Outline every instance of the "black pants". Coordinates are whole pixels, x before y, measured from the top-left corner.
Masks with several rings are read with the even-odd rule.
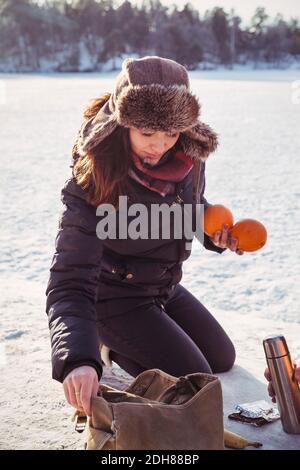
[[[119,299],[102,301],[98,308],[100,340],[111,349],[110,358],[131,375],[135,377],[146,369],[157,368],[175,376],[179,376],[197,372],[215,373],[227,371],[233,366],[235,359],[235,349],[230,339],[220,325],[198,299],[182,286],[178,284],[168,299],[161,306],[159,298]]]

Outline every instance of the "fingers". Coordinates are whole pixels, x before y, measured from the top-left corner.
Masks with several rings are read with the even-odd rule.
[[[80,401],[80,393],[79,389],[75,394],[75,389],[73,385],[69,380],[65,380],[63,383],[63,387],[66,399],[69,404],[75,408],[82,411],[82,407]]]
[[[268,384],[268,393],[271,398],[273,403],[276,403],[276,398],[275,393],[271,380],[271,376],[268,368],[266,368],[264,372],[264,375],[266,379],[267,379],[269,383]]]
[[[99,386],[98,379],[95,378],[93,382],[91,384],[90,382],[90,387],[87,387],[87,388],[83,393],[82,401],[85,414],[90,417],[91,417],[92,411],[92,406],[91,399],[92,397],[96,397],[98,392]]]
[[[229,236],[228,229],[228,225],[224,224],[223,225],[223,226],[220,238],[220,247],[223,248],[227,248],[228,244],[228,234]]]
[[[91,398],[97,396],[99,386],[98,379],[98,378],[95,374],[94,380],[85,382],[84,383],[81,390],[81,400],[84,411],[86,415],[90,417],[92,413],[91,404]]]
[[[87,416],[91,417],[91,397],[97,396],[98,388],[98,378],[95,373],[95,376],[93,380],[83,380],[79,385],[77,378],[73,381],[73,386],[74,394],[76,398],[76,407],[84,412]],[[70,397],[72,392],[69,390]]]
[[[268,387],[268,392],[269,396],[273,398],[274,396],[275,398],[275,392],[273,387],[272,382],[269,382]]]
[[[268,368],[266,368],[264,372],[264,376],[270,383],[271,379],[271,376]]]
[[[237,252],[238,246],[238,239],[233,237],[229,236],[229,241],[228,246],[230,250],[235,252],[236,250]]]
[[[97,396],[98,388],[98,375],[94,367],[87,365],[83,365],[85,366],[80,366],[72,370],[66,377],[63,382],[63,386],[65,395],[68,403],[77,409],[83,412],[88,416],[91,416],[91,396]]]
[[[231,237],[229,226],[227,224],[223,224],[222,229],[215,232],[212,238],[213,243],[217,246],[221,248],[228,248],[239,255],[243,255],[245,251],[238,249],[238,239],[233,237]]]
[[[93,384],[92,393],[92,397],[96,397],[98,392],[99,386],[98,378],[95,378]]]
[[[75,407],[82,411],[89,416],[91,415],[86,412],[90,412],[89,405],[89,400],[88,395],[90,387],[90,381],[85,379],[81,376],[74,375],[69,385],[69,390],[70,396],[72,392],[75,395]]]
[[[240,250],[238,247],[238,242],[239,242],[237,238],[231,237],[231,235],[229,231],[229,235],[228,248],[232,251],[237,253],[235,254],[242,255],[244,254],[244,251]]]
[[[70,397],[68,388],[67,381],[64,381],[63,384],[64,393],[66,398],[67,402],[71,404],[70,401]]]
[[[75,390],[72,384],[68,384],[69,394],[70,399],[69,403],[75,408],[82,411],[82,408],[80,396],[80,390]]]
[[[267,367],[264,372],[264,374],[265,378],[269,381],[268,388],[268,393],[271,398],[272,398],[272,402],[276,403],[276,397],[274,389],[272,384],[270,372],[269,371]],[[295,365],[295,378],[299,383],[300,381],[300,367],[296,367]]]
[[[224,224],[223,225],[222,230],[219,230],[214,233],[212,240],[215,245],[220,247],[221,248],[227,248],[228,246],[228,225]]]
[[[219,246],[220,241],[221,231],[219,230],[215,232],[213,236],[212,240],[215,245]]]
[[[86,381],[82,384],[80,397],[81,401],[81,404],[85,413],[87,416],[91,416],[91,399],[93,384],[94,383],[90,381]]]

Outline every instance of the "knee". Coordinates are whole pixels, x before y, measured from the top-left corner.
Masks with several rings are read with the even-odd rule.
[[[213,369],[213,373],[220,373],[229,371],[233,366],[235,362],[236,356],[236,352],[233,344],[230,341],[230,344],[219,358],[213,366],[212,369]]]
[[[213,373],[209,363],[203,356],[199,357],[194,357],[193,358],[191,354],[190,357],[185,359],[185,361],[174,361],[171,368],[173,370],[168,372],[168,373],[177,377],[184,376],[189,374],[200,373],[212,374]]]
[[[184,376],[197,373],[213,374],[213,373],[209,365],[207,364],[208,365],[201,363],[197,365],[189,366],[187,363],[184,367],[180,368],[176,367],[167,368],[163,368],[164,372],[165,372],[173,376],[178,377]]]

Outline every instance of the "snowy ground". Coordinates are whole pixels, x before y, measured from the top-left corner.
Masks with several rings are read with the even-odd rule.
[[[203,104],[203,118],[220,134],[220,149],[211,156],[207,165],[206,196],[210,202],[225,204],[231,208],[237,220],[246,217],[257,218],[265,224],[269,233],[268,245],[261,251],[239,257],[230,252],[220,255],[203,250],[195,242],[192,255],[185,264],[183,284],[205,304],[230,334],[237,348],[237,364],[245,370],[235,369],[224,377],[225,416],[234,402],[260,399],[266,393],[263,372],[265,363],[261,340],[267,335],[280,332],[285,335],[294,358],[300,363],[300,295],[297,286],[300,256],[299,243],[299,187],[300,115],[299,90],[300,71],[191,72],[192,86]],[[51,380],[50,353],[44,294],[53,251],[60,204],[60,188],[69,175],[70,151],[83,108],[90,98],[112,88],[115,74],[57,75],[0,75],[0,137],[2,149],[1,170],[1,249],[0,268],[2,276],[0,301],[1,311],[0,340],[0,415],[1,421],[0,448],[21,449],[70,449],[79,447],[83,437],[74,433],[70,418],[72,409],[65,403],[61,385]],[[279,423],[269,425],[262,435],[265,448],[300,448],[300,437],[285,436]],[[258,431],[240,424],[239,431],[254,438]],[[231,422],[227,428],[237,429]]]

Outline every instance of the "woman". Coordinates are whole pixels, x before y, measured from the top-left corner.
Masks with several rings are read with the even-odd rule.
[[[46,295],[52,346],[53,378],[63,382],[67,402],[90,415],[90,398],[96,394],[103,368],[98,345],[105,344],[110,350],[110,358],[134,377],[148,368],[158,368],[176,376],[197,372],[215,373],[229,370],[235,361],[235,351],[231,341],[218,323],[204,306],[180,284],[182,273],[182,262],[190,256],[190,249],[187,243],[190,237],[170,235],[162,238],[162,229],[178,228],[173,220],[163,221],[159,227],[159,237],[115,236],[115,229],[110,230],[111,237],[103,238],[104,227],[98,222],[105,220],[104,213],[96,207],[115,208],[120,215],[122,206],[120,196],[127,197],[128,208],[138,203],[151,212],[152,208],[163,203],[169,207],[192,207],[194,224],[196,203],[208,205],[203,195],[205,183],[205,158],[217,148],[217,137],[211,128],[199,120],[200,106],[196,97],[191,93],[186,69],[174,61],[155,56],[125,60],[112,94],[106,93],[86,110],[83,123],[73,150],[74,163],[72,176],[66,183],[62,191],[63,212],[61,217]],[[236,239],[230,239],[226,225],[223,230],[215,233],[213,238],[204,235],[203,243],[206,249],[222,253],[227,247],[238,254]]]

